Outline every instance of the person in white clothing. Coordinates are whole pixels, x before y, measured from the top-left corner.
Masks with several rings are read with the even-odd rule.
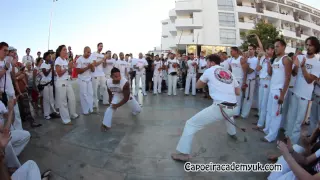
[[[234,125],[234,121],[232,117],[234,114],[234,110],[236,106],[237,101],[236,96],[240,94],[240,87],[237,81],[231,72],[219,66],[221,59],[216,55],[211,55],[207,57],[207,62],[209,69],[206,70],[197,83],[197,88],[203,88],[208,83],[209,91],[210,95],[213,100],[213,104],[200,112],[187,121],[185,125],[183,133],[180,139],[176,149],[180,153],[175,153],[171,155],[172,159],[176,160],[185,161],[189,161],[191,152],[193,138],[196,133],[207,125],[221,120],[225,120],[228,134],[234,139],[236,139],[236,130]]]
[[[57,79],[55,87],[56,89],[56,96],[62,121],[63,121],[63,124],[68,125],[72,125],[71,120],[71,119],[75,119],[79,117],[79,116],[76,112],[76,108],[74,92],[72,87],[72,83],[69,78],[68,71],[69,68],[72,68],[72,62],[67,63],[69,62],[67,60],[68,56],[67,49],[65,45],[60,45],[56,51],[55,69],[57,74]]]
[[[271,62],[268,63],[268,73],[271,77],[269,95],[267,107],[267,116],[265,126],[263,130],[266,135],[264,138],[261,138],[261,141],[266,142],[272,142],[276,140],[281,123],[282,115],[281,111],[281,107],[283,103],[288,90],[291,76],[292,68],[292,63],[289,59],[285,54],[286,45],[285,41],[281,39],[277,39],[275,42],[275,49],[276,57],[271,66]]]
[[[125,53],[121,52],[119,54],[120,59],[117,62],[116,60],[115,67],[118,68],[120,71],[122,79],[123,78],[127,78],[125,79],[129,80],[128,77],[128,73],[127,69],[128,65],[127,64],[127,60],[126,62],[124,58],[124,54]]]
[[[107,56],[106,56],[101,53],[103,48],[103,43],[98,43],[97,48],[97,52],[92,53],[90,58],[91,58],[95,66],[95,70],[92,74],[93,95],[93,103],[94,101],[93,107],[94,112],[99,112],[99,101],[100,97],[99,93],[101,93],[104,104],[107,104],[109,100],[108,99],[109,95],[108,94],[107,88],[105,84],[106,78],[106,76],[103,70],[103,64],[106,60]]]
[[[154,90],[153,94],[155,95],[159,93],[160,95],[161,91],[162,84],[163,72],[162,74],[163,69],[165,69],[163,62],[159,59],[159,55],[156,55],[155,58],[155,60],[152,66],[153,66],[152,68],[154,72],[153,79],[153,86]]]
[[[32,67],[34,67],[34,63],[35,63],[34,59],[32,55],[30,55],[31,50],[32,49],[28,48],[26,50],[26,54],[24,57],[23,55],[22,62],[25,66],[27,62],[31,62],[32,63]]]
[[[221,61],[220,66],[226,69],[226,70],[230,70],[229,57],[228,59],[227,52],[222,52],[220,55]]]
[[[196,96],[196,81],[198,65],[198,61],[194,58],[194,54],[192,53],[190,53],[190,58],[187,62],[187,75],[185,89],[185,95],[188,96],[190,91],[190,83],[192,84],[191,89],[192,87],[192,95],[195,96]]]
[[[91,54],[91,50],[89,47],[85,47],[83,56],[79,57],[77,61],[77,65],[78,81],[80,92],[80,101],[82,109],[82,111],[84,115],[88,115],[93,112],[93,97],[92,78],[92,74],[95,70],[95,66],[93,60],[90,58]]]
[[[115,65],[116,62],[115,59],[111,58],[111,52],[109,49],[106,53],[106,59],[104,63],[103,62],[104,71],[106,78],[106,80],[110,79],[111,71]],[[103,102],[103,104],[107,104],[109,102]]]
[[[134,59],[133,63],[132,61],[133,69],[137,70],[136,71],[135,80],[135,96],[138,96],[138,93],[140,85],[140,81],[141,79],[142,89],[142,94],[145,96],[147,96],[145,85],[146,75],[146,69],[148,65],[148,62],[143,58],[143,54],[141,53],[139,53],[139,59]]]
[[[206,67],[207,63],[205,57],[205,53],[206,52],[202,51],[200,52],[200,56],[197,63],[198,65],[197,71],[197,75],[196,80],[197,80],[201,77],[205,70],[206,70],[207,66]],[[203,88],[202,90],[205,94],[206,93],[205,89],[207,88]]]
[[[166,63],[166,64],[168,71],[168,96],[171,96],[173,94],[175,97],[177,94],[177,76],[178,70],[180,66],[179,65],[179,61],[176,59],[174,59],[174,55],[173,53],[169,53],[169,58]]]
[[[258,62],[258,61],[257,57],[253,56],[255,55],[256,46],[252,44],[251,43],[248,47],[248,54],[247,63],[249,67],[247,73],[247,79],[246,83],[243,84],[244,89],[245,87],[245,92],[244,99],[242,107],[241,116],[243,118],[247,118],[249,115],[253,101],[254,97],[255,87],[256,80],[255,82],[256,74],[256,69]]]
[[[320,45],[319,40],[315,37],[308,37],[305,41],[307,51],[307,55],[300,55],[294,58],[293,62],[295,66],[292,73],[297,76],[295,84],[293,88],[293,95],[291,98],[291,103],[289,107],[288,119],[286,135],[291,139],[294,144],[298,143],[300,138],[301,126],[307,112],[308,103],[311,99],[314,88],[314,82],[319,78],[320,70],[320,59],[316,56],[320,51]]]
[[[131,90],[132,88],[131,79],[132,71],[131,64],[131,60],[129,60],[130,55],[128,54],[126,54],[125,57],[126,67],[127,65],[126,69],[127,73],[127,77],[126,77],[130,85]]]
[[[240,116],[241,107],[242,103],[243,95],[243,90],[245,90],[245,88],[243,88],[243,82],[246,82],[247,80],[247,73],[243,73],[247,71],[249,67],[248,66],[246,57],[244,57],[240,56],[240,52],[238,48],[236,47],[231,47],[231,54],[232,58],[230,60],[230,68],[235,78],[238,82],[240,86],[241,88],[242,86],[242,92],[241,90],[240,95],[237,95],[237,104],[235,116],[236,118]]]
[[[131,96],[130,91],[130,87],[127,79],[121,77],[121,74],[119,69],[115,68],[113,68],[111,72],[111,79],[107,80],[107,85],[109,93],[110,98],[109,96],[111,106],[106,110],[101,127],[101,131],[106,131],[110,129],[112,124],[113,113],[119,108],[128,102],[128,104],[132,111],[133,115],[136,115],[141,112],[141,108],[139,104],[134,97]]]

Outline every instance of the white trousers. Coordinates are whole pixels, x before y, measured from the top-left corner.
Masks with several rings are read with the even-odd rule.
[[[88,113],[93,112],[93,96],[92,81],[86,81],[79,79],[78,80],[80,91],[80,101],[82,109],[83,114],[90,114]]]
[[[289,166],[285,160],[283,156],[280,156],[277,161],[276,164],[281,164],[282,166],[282,171],[280,172],[271,172],[269,176],[268,175],[268,180],[294,180],[298,179],[296,177],[291,170]],[[294,144],[293,147],[294,151],[300,154],[305,152],[304,148],[296,144]]]
[[[280,106],[278,103],[278,99],[273,98],[276,96],[280,97],[280,90],[270,90],[268,101],[267,110],[267,116],[265,126],[266,127],[262,130],[268,135],[264,138],[270,142],[276,140],[280,126],[281,121],[282,117],[282,114],[280,114]],[[277,114],[277,111],[279,111],[279,114]]]
[[[158,74],[154,74],[153,79],[153,84],[154,94],[161,93],[162,83],[162,75]]]
[[[25,163],[18,169],[12,174],[12,180],[41,180],[41,176],[40,171],[38,166],[34,161],[30,160]]]
[[[99,105],[98,105],[100,97],[100,94],[102,94],[103,100],[103,104],[109,104],[109,96],[108,91],[106,85],[106,77],[104,76],[101,76],[97,77],[93,77],[92,79],[93,97],[93,103],[94,101],[93,107],[98,108],[99,108]]]
[[[236,97],[237,99],[237,107],[235,109],[235,114],[236,116],[240,116],[241,109],[243,96],[243,92],[241,89],[240,94],[240,95]],[[239,87],[242,87],[243,83],[243,79],[236,79],[238,82],[239,83]]]
[[[173,92],[173,95],[177,95],[177,75],[170,75],[169,73],[168,78],[168,95],[172,95]]]
[[[116,112],[117,109],[112,108],[112,105],[110,105],[110,106],[105,112],[103,121],[103,125],[104,125],[110,128],[112,125],[112,123],[113,113]],[[130,98],[128,102],[129,107],[132,111],[132,114],[135,115],[136,115],[141,112],[141,107],[137,101],[134,97],[130,96]],[[112,104],[116,104],[119,103],[122,99],[121,100],[118,96],[114,96],[112,102]]]
[[[135,81],[135,96],[137,96],[139,91],[139,87],[140,81],[141,79],[142,87],[142,92],[144,96],[146,93],[146,89],[145,84],[146,78],[145,73],[141,73],[137,72],[136,74]]]
[[[215,122],[220,120],[225,121],[227,127],[227,131],[229,135],[234,135],[236,134],[236,130],[234,126],[229,121],[225,120],[224,116],[222,114],[219,106],[214,104],[210,106],[201,111],[188,120],[185,125],[184,130],[177,146],[176,150],[180,152],[185,154],[189,154],[191,153],[193,137],[198,131],[202,129],[207,125]],[[225,113],[230,117],[234,124],[234,120],[232,116],[234,115],[234,109],[228,109],[224,108]]]
[[[258,109],[258,116],[260,113],[260,102],[259,95],[260,79],[258,78],[256,78],[254,95],[253,96],[254,98],[253,99],[252,108],[254,108]]]
[[[78,116],[76,113],[76,108],[74,92],[73,90],[71,81],[63,80],[57,80],[56,85],[56,93],[58,101],[59,110],[60,112],[61,118],[64,124],[71,122],[71,118],[74,117]]]
[[[45,117],[50,115],[51,113],[56,112],[55,107],[55,102],[53,94],[53,86],[49,85],[48,85],[44,87],[43,92],[43,103],[44,115]]]
[[[252,105],[254,99],[255,85],[256,81],[254,80],[247,80],[248,87],[246,88],[245,95],[242,107],[241,115],[243,118],[247,118],[249,115]]]
[[[285,135],[289,136],[293,144],[297,144],[300,138],[301,134],[300,135],[301,130],[301,126],[306,114],[308,105],[308,100],[304,99],[300,97],[295,94],[293,94],[291,98],[291,103],[289,107],[288,120],[289,120],[287,126],[287,134]]]
[[[313,97],[312,105],[311,109],[310,118],[310,124],[308,130],[308,135],[312,135],[313,132],[316,128],[320,119],[319,120],[320,116],[320,96],[318,96],[314,94]]]
[[[22,125],[22,121],[20,115],[19,107],[18,105],[18,101],[14,106],[14,121],[12,127],[11,125],[11,130],[23,130]]]
[[[290,88],[287,93],[286,97],[283,104],[282,116],[281,125],[280,127],[285,129],[286,131],[287,127],[286,129],[288,121],[293,121],[289,119],[288,118],[289,106],[291,103],[292,93]]]
[[[259,118],[257,126],[259,127],[263,127],[265,124],[267,113],[267,107],[269,95],[270,87],[270,80],[264,80],[260,79],[259,94]]]
[[[186,78],[185,93],[187,95],[189,95],[190,89],[190,83],[192,83],[192,95],[196,95],[196,73],[188,73]]]

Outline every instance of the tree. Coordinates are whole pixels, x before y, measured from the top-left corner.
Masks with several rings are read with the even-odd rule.
[[[272,25],[273,24],[266,23],[262,20],[256,24],[254,28],[254,29],[245,32],[241,32],[240,35],[243,40],[244,38],[244,41],[240,47],[241,50],[247,51],[249,43],[250,44],[254,44],[258,46],[258,45],[257,41],[255,37],[250,35],[254,34],[258,35],[264,47],[269,44],[273,44],[276,38],[277,39],[278,38],[283,39],[283,35],[280,34],[280,30],[279,30]]]

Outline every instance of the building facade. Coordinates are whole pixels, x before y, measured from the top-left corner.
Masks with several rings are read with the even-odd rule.
[[[221,51],[229,51],[231,46],[240,46],[243,41],[241,38],[240,33],[254,28],[256,22],[262,20],[266,23],[271,23],[278,29],[284,37],[288,45],[286,52],[294,52],[297,47],[303,47],[305,39],[310,36],[320,37],[320,11],[314,8],[299,2],[291,0],[185,0],[183,1],[176,1],[174,9],[170,10],[168,19],[162,21],[162,29],[161,50],[167,50],[184,52],[188,53],[192,52],[198,54],[201,50],[209,54]]]

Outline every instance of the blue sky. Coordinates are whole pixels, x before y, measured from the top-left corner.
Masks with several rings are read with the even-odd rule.
[[[50,48],[55,50],[59,45],[64,44],[72,47],[75,54],[82,54],[84,46],[90,46],[93,52],[96,50],[96,46],[99,41],[104,43],[104,51],[109,49],[118,53],[122,51],[126,53],[132,52],[136,56],[141,52],[146,52],[161,44],[161,20],[168,18],[169,10],[173,8],[175,0],[58,0],[54,5],[54,11],[52,21]],[[50,14],[52,7],[52,0],[1,0],[1,15],[2,13],[0,32],[0,41],[5,41],[16,48],[21,59],[27,46],[31,48],[31,54],[35,57],[37,51],[43,52],[47,50],[50,18]],[[319,4],[317,0],[302,0],[301,2],[320,9]]]

